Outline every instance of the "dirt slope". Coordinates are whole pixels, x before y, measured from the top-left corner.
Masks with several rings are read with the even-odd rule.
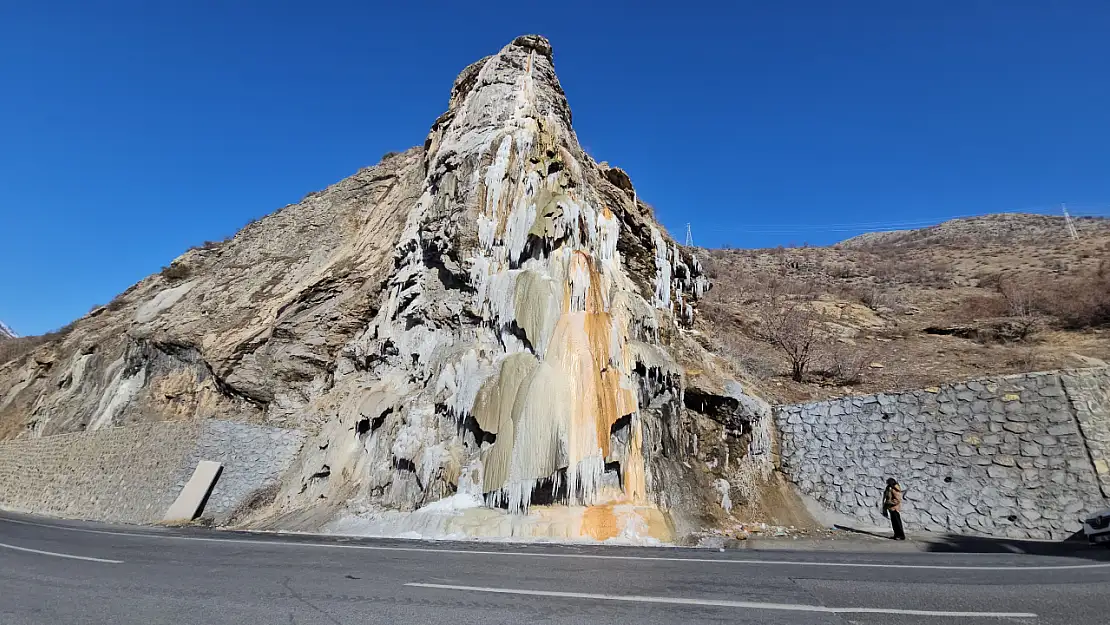
[[[1001,214],[953,221],[920,230],[865,234],[830,247],[703,251],[708,272],[715,285],[702,307],[701,331],[720,352],[728,355],[738,371],[756,381],[770,397],[785,402],[888,389],[918,387],[984,375],[1091,365],[1110,360],[1110,334],[1106,327],[1110,305],[1110,219],[1077,219],[1078,241],[1068,236],[1063,218],[1021,214]],[[826,342],[802,384],[788,378],[789,362],[783,352],[760,338],[760,327],[768,299],[817,308]],[[860,380],[847,383],[853,370],[863,373]]]

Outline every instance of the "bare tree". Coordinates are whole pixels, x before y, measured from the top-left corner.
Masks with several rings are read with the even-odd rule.
[[[809,367],[819,356],[827,340],[822,328],[822,316],[811,306],[803,302],[789,301],[779,297],[773,297],[760,308],[758,337],[776,347],[784,353],[790,362],[792,379],[797,382],[802,382]]]
[[[1025,340],[1034,334],[1040,329],[1041,319],[1036,307],[1036,296],[1032,287],[1027,283],[1021,283],[1014,279],[1004,278],[999,280],[998,287],[999,292],[1006,304],[1008,314],[1013,320],[1013,325],[1019,341]]]

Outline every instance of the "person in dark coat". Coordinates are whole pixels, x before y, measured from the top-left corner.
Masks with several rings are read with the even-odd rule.
[[[900,514],[903,497],[903,492],[897,481],[892,477],[887,479],[887,485],[883,497],[883,515],[889,517],[892,527],[894,533],[892,537],[895,540],[906,540]]]

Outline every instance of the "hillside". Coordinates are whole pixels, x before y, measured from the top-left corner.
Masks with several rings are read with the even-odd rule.
[[[1076,219],[1079,240],[1069,238],[1063,218],[1024,214],[999,214],[952,221],[918,230],[864,234],[830,247],[783,248],[754,250],[708,250],[701,252],[714,287],[703,303],[699,327],[707,343],[730,358],[739,374],[753,380],[769,397],[782,401],[800,401],[847,394],[926,386],[985,375],[1093,365],[1110,359],[1110,219]],[[791,310],[800,327],[784,328],[798,335],[807,323],[816,326],[812,361],[801,383],[791,379],[790,359],[768,334],[765,321]]]
[[[1081,220],[1077,242],[1052,218],[1009,214],[957,221],[918,231],[865,235],[828,248],[705,251],[681,247],[664,232],[624,171],[592,159],[579,145],[548,40],[526,35],[462,70],[424,142],[256,221],[230,239],[193,248],[112,300],[53,334],[0,341],[0,439],[24,439],[160,421],[236,421],[294,430],[303,447],[281,480],[254,493],[237,521],[253,527],[401,535],[690,540],[705,532],[737,533],[742,520],[764,519],[793,526],[810,522],[773,468],[772,408],[762,399],[789,401],[931,384],[991,374],[1097,363],[1109,359],[1110,225],[1106,220]]]
[[[624,533],[668,541],[724,522],[730,481],[749,494],[761,473],[745,462],[753,437],[769,426],[769,408],[726,379],[716,360],[685,332],[708,285],[696,257],[667,238],[623,171],[592,160],[578,143],[549,42],[527,35],[465,68],[452,86],[446,112],[435,120],[424,142],[249,225],[228,241],[201,245],[54,335],[38,338],[0,364],[0,438],[26,438],[154,421],[236,420],[300,430],[309,440],[283,483],[260,502],[256,525],[311,530],[340,521],[404,532],[406,515],[431,504],[466,508],[441,520],[458,530],[417,520],[420,531],[446,535],[453,531],[608,539]],[[536,505],[543,515],[519,515]]]

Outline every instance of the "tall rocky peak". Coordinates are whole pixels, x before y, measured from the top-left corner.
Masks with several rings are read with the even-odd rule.
[[[594,162],[578,144],[547,39],[529,34],[463,70],[452,89],[448,110],[435,122],[422,148],[404,152],[245,228],[229,242],[191,251],[77,323],[64,338],[0,369],[0,420],[11,434],[26,436],[165,418],[227,418],[256,420],[308,430],[312,437],[274,499],[251,523],[283,527],[346,527],[383,534],[414,527],[426,533],[670,538],[722,519],[733,483],[759,473],[749,452],[767,450],[767,408],[721,376],[715,361],[684,328],[695,317],[694,303],[709,287],[696,258],[663,233],[624,172]]]

